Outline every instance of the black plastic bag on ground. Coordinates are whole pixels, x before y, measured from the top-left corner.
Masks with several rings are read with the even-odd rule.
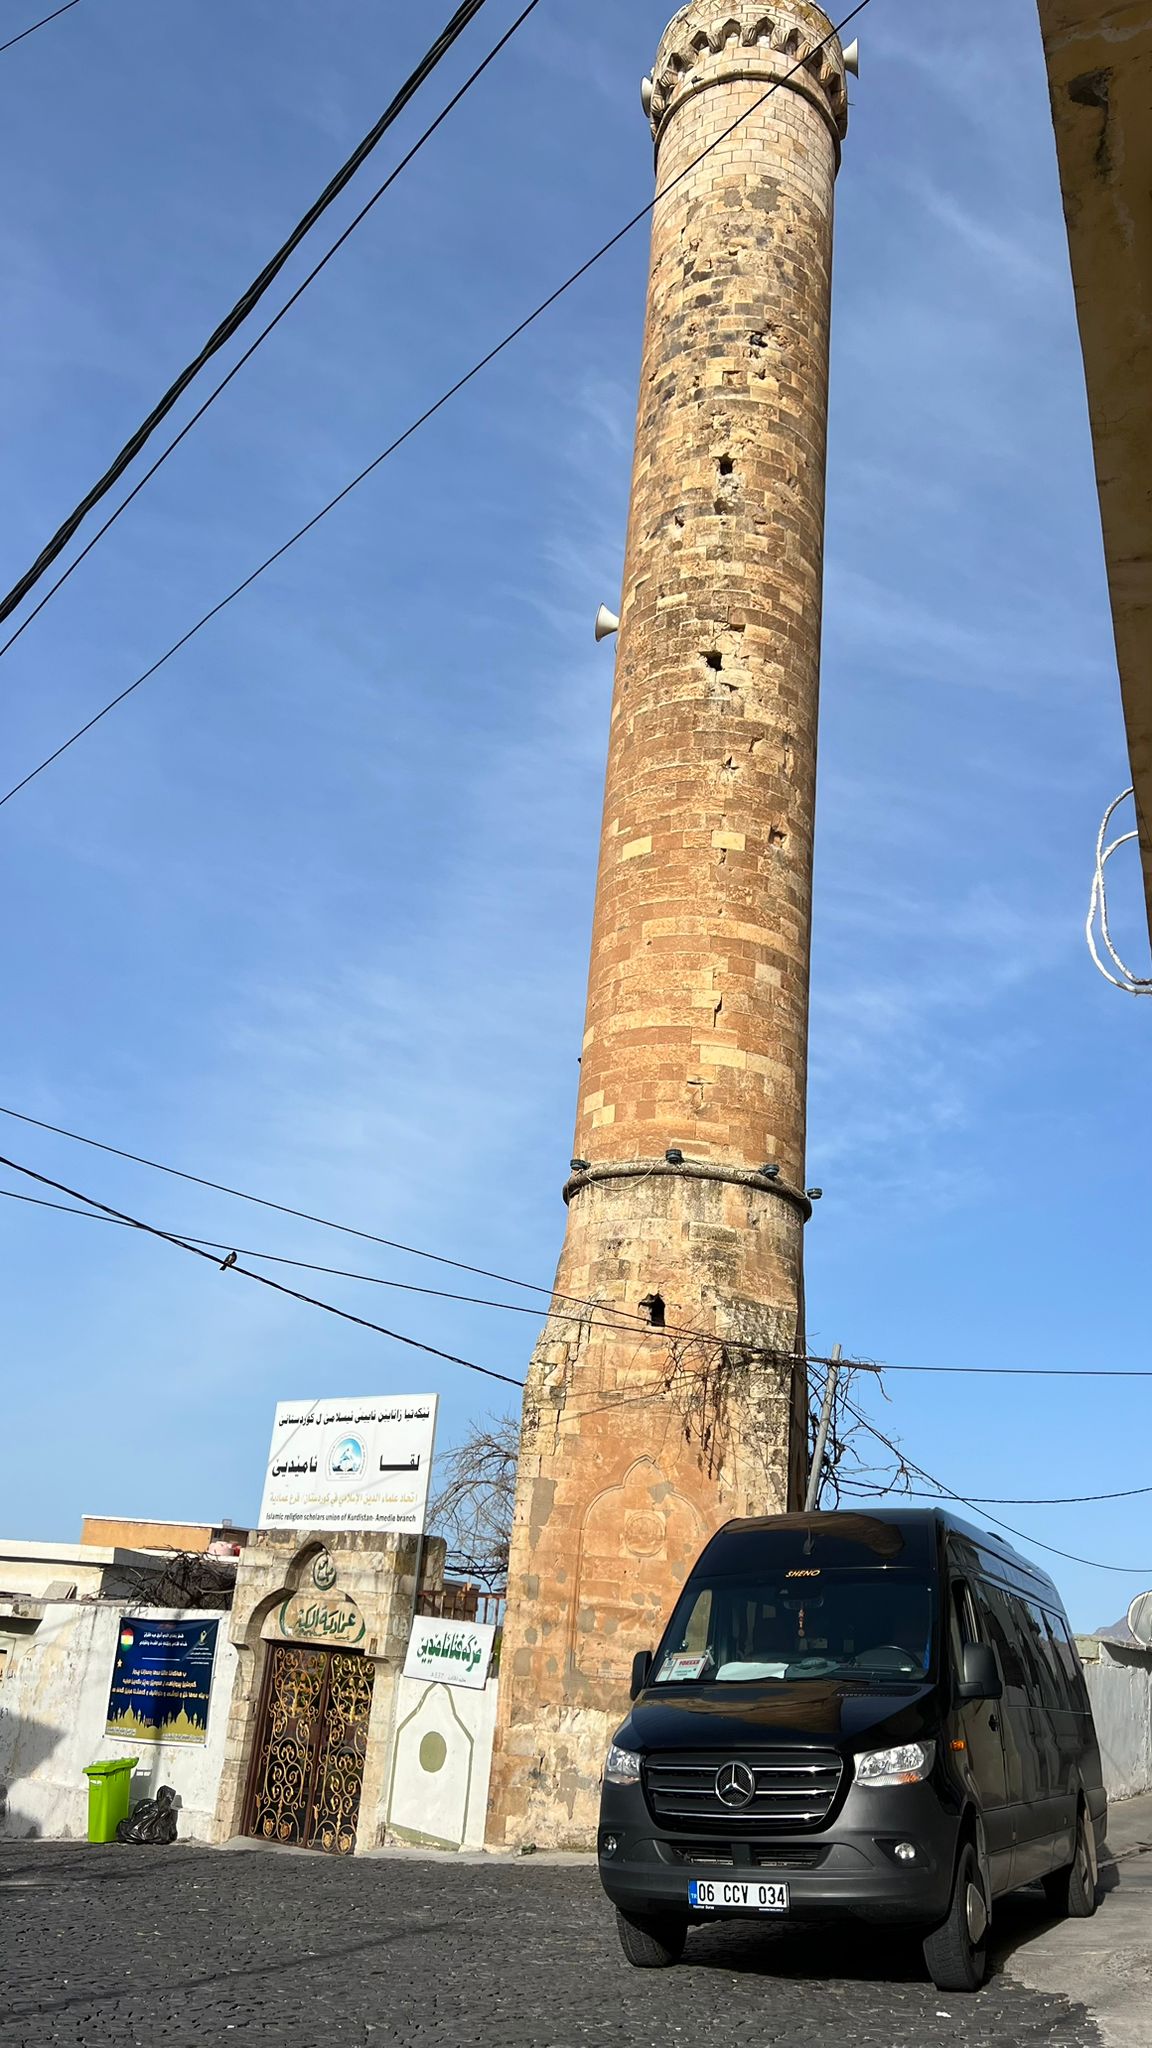
[[[136,1802],[130,1815],[118,1824],[115,1836],[119,1842],[147,1846],[169,1844],[177,1838],[177,1817],[174,1790],[162,1785],[154,1798],[146,1798]]]

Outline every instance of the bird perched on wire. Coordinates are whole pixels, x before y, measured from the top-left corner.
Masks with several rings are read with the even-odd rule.
[[[221,1264],[220,1270],[225,1271],[236,1264],[238,1255],[236,1251],[232,1250]]]

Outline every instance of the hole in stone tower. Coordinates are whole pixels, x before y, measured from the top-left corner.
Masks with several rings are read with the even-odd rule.
[[[660,1293],[652,1293],[641,1300],[638,1305],[640,1309],[648,1313],[650,1325],[654,1328],[662,1330],[665,1326],[665,1303]]]
[[[722,671],[723,663],[723,654],[715,649],[705,653],[704,658],[706,664],[714,671]]]
[[[727,476],[732,474],[735,466],[733,457],[729,454],[724,454],[718,458],[718,470],[720,475]]]

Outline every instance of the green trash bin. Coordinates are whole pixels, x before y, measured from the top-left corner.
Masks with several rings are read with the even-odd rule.
[[[106,1843],[115,1840],[117,1825],[129,1814],[131,1775],[139,1760],[136,1756],[100,1761],[84,1769],[89,1782],[88,1839],[90,1843]]]

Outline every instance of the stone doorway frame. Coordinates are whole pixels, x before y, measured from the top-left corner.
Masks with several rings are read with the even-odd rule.
[[[362,1610],[369,1630],[362,1649],[374,1666],[373,1696],[361,1790],[357,1853],[377,1846],[382,1828],[392,1741],[396,1681],[402,1666],[412,1612],[415,1576],[421,1562],[417,1538],[372,1532],[271,1530],[255,1534],[242,1555],[229,1631],[239,1657],[230,1705],[213,1831],[217,1843],[242,1836],[270,1648],[281,1637],[266,1630],[278,1607],[301,1590],[319,1553],[330,1553],[341,1582]],[[433,1537],[423,1542],[424,1572],[443,1571],[443,1542]]]

